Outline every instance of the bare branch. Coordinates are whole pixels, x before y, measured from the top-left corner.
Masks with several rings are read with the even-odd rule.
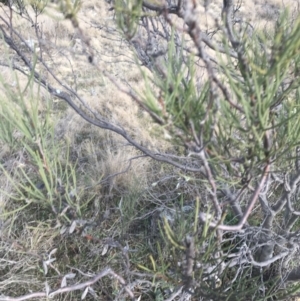
[[[235,226],[233,226],[223,225],[215,222],[211,222],[209,223],[210,227],[211,227],[226,231],[240,231],[243,227],[247,221],[248,218],[251,213],[254,206],[257,200],[258,200],[259,194],[263,188],[268,176],[269,171],[270,167],[270,163],[267,163],[264,169],[261,179],[254,192],[249,202],[245,212],[239,223]],[[199,213],[199,218],[205,223],[208,221],[207,216],[203,213]]]
[[[185,269],[183,283],[184,281],[184,291],[188,291],[187,292],[192,288],[193,280],[193,273],[195,257],[196,252],[195,251],[194,239],[190,236],[187,236],[185,240],[186,254],[186,267]]]
[[[56,290],[52,291],[47,295],[47,293],[45,292],[37,292],[25,295],[18,297],[14,297],[0,296],[0,301],[17,301],[30,300],[28,299],[47,297],[51,298],[57,295],[83,289],[94,284],[100,280],[102,278],[109,275],[116,279],[125,289],[128,294],[132,300],[135,300],[133,292],[126,286],[126,283],[124,279],[116,273],[110,268],[105,268],[104,270],[89,280],[81,283],[70,286],[63,287]]]

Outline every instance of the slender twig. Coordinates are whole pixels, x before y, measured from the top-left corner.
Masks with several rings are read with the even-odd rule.
[[[262,262],[258,262],[254,260],[254,259],[250,254],[249,257],[251,259],[247,259],[235,258],[229,262],[228,267],[233,267],[237,265],[246,264],[250,264],[257,267],[264,267],[268,266],[273,263],[289,255],[290,251],[286,251],[274,256],[268,260]]]
[[[183,287],[181,287],[176,291],[168,298],[163,301],[172,301],[178,296],[182,293]]]
[[[260,181],[255,190],[242,217],[238,224],[234,226],[220,224],[219,225],[220,221],[216,222],[209,222],[210,227],[211,227],[226,231],[240,231],[246,223],[249,216],[250,215],[255,204],[258,199],[260,193],[263,188],[268,177],[268,175],[270,168],[270,163],[268,162],[265,167]],[[205,213],[201,213],[200,212],[199,217],[202,222],[208,222],[208,218]]]
[[[204,150],[202,150],[199,155],[202,160],[209,182],[212,188],[211,194],[212,196],[213,203],[215,210],[215,216],[217,219],[218,220],[220,219],[222,214],[222,210],[219,202],[217,196],[217,188],[216,183],[213,176],[211,169],[206,158]]]
[[[188,27],[188,33],[192,39],[194,43],[197,48],[199,57],[203,60],[207,68],[208,75],[210,78],[222,92],[225,97],[226,101],[235,109],[242,113],[244,112],[241,106],[233,101],[227,88],[221,82],[216,75],[214,71],[212,66],[211,61],[202,44],[203,40],[202,41],[203,36],[198,24],[195,11],[196,7],[192,6],[193,5],[188,5],[186,10],[184,12],[183,18],[185,22]]]
[[[84,282],[77,284],[60,288],[56,290],[52,291],[47,295],[47,293],[45,292],[36,292],[25,295],[18,297],[16,297],[0,296],[0,301],[20,301],[32,299],[39,298],[47,297],[52,298],[57,295],[83,289],[92,285],[99,281],[102,278],[109,275],[116,279],[124,288],[132,300],[135,300],[133,292],[126,286],[126,283],[124,279],[116,273],[110,268],[106,268],[92,278]]]

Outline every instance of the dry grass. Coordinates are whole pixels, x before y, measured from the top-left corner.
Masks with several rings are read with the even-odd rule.
[[[17,192],[14,183],[29,185],[22,177],[21,168],[38,186],[41,180],[34,164],[29,162],[30,155],[21,143],[16,143],[14,147],[2,142],[0,146],[0,160],[9,176],[3,170],[0,174],[0,210],[1,214],[0,235],[0,292],[6,295],[17,296],[44,289],[46,280],[52,289],[60,287],[64,275],[71,272],[76,273],[76,278],[69,281],[68,285],[88,279],[82,273],[97,273],[108,265],[123,275],[125,258],[121,247],[114,242],[121,242],[123,248],[128,246],[132,271],[142,271],[138,264],[152,268],[149,256],[161,241],[154,241],[159,234],[159,227],[154,234],[153,225],[159,220],[161,207],[178,202],[177,192],[178,176],[170,167],[160,166],[144,158],[136,158],[141,154],[116,135],[93,127],[85,122],[70,109],[34,85],[24,93],[24,98],[38,98],[42,100],[39,104],[40,125],[45,115],[49,117],[53,126],[53,142],[59,151],[57,157],[47,159],[56,160],[61,167],[61,174],[54,174],[52,178],[63,183],[54,183],[51,196],[48,191],[39,188],[30,197],[25,191]],[[96,69],[87,62],[87,51],[70,22],[61,20],[61,16],[51,10],[38,18],[43,29],[44,39],[48,42],[49,66],[57,71],[60,79],[76,89],[87,101],[89,105],[98,110],[109,119],[124,126],[138,141],[153,148],[165,149],[171,147],[156,130],[151,121],[130,98],[119,91],[115,85],[102,75],[101,70],[105,70],[121,82],[125,82],[139,91],[143,89],[142,77],[127,44],[115,29],[113,15],[105,1],[84,1],[79,16],[80,28],[87,35],[94,53]],[[296,1],[248,1],[241,6],[240,15],[259,27],[269,24],[282,4],[291,5]],[[106,278],[92,287],[98,293],[96,300],[126,300],[119,284]],[[27,79],[18,74],[18,87],[15,73],[3,65],[0,70],[2,81],[10,87],[1,87],[1,98],[7,89],[15,96],[27,85]],[[142,300],[159,300],[154,296],[158,290],[146,281],[133,289],[137,296],[142,295]],[[209,30],[213,25],[213,17],[220,15],[222,0],[210,3],[207,21],[203,26]],[[25,39],[34,40],[34,29],[20,19],[15,21]],[[54,298],[56,300],[79,300],[82,292],[74,292]],[[170,278],[166,281],[158,277],[158,286],[175,287],[178,283]],[[49,264],[47,274],[43,265],[53,249],[58,249],[53,256],[56,260]],[[167,261],[161,265],[170,264],[167,252],[160,257]],[[0,52],[9,54],[4,45],[0,45]],[[163,181],[166,174],[171,174],[170,180]],[[50,111],[44,106],[50,102]],[[192,189],[186,196],[192,198]],[[77,227],[71,231],[74,221]],[[95,300],[89,294],[87,300]],[[13,134],[18,139],[19,131]]]

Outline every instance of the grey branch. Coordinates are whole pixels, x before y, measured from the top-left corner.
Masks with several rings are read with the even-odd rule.
[[[77,284],[70,286],[63,287],[53,291],[48,294],[48,296],[46,292],[37,292],[17,297],[0,296],[0,301],[17,301],[30,300],[28,299],[47,297],[52,298],[57,295],[60,294],[83,289],[94,284],[102,278],[109,275],[116,279],[125,289],[128,294],[132,300],[135,300],[133,292],[126,286],[126,283],[124,279],[113,271],[111,268],[106,268],[91,279],[87,281]]]

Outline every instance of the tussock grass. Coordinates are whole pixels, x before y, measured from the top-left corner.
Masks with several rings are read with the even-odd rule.
[[[55,126],[60,124],[55,117],[62,118],[60,114],[55,114],[54,105],[50,103],[48,108],[41,112],[34,106],[36,100],[33,94],[28,107],[22,98],[15,101],[14,118],[5,118],[1,128],[1,140],[3,144],[1,160],[1,249],[3,261],[0,274],[5,281],[0,282],[1,291],[10,296],[25,294],[30,290],[41,290],[46,280],[52,289],[60,285],[61,277],[75,268],[84,271],[97,272],[107,265],[118,268],[120,264],[119,254],[105,240],[119,238],[126,234],[121,231],[125,222],[121,219],[120,211],[128,213],[128,203],[137,203],[137,197],[146,186],[147,160],[135,160],[126,173],[122,173],[128,164],[128,160],[137,155],[136,151],[125,146],[126,152],[120,146],[120,142],[96,131],[84,132],[84,128],[77,133],[73,131],[73,142],[70,133],[61,133]],[[2,118],[4,118],[10,99],[2,96],[1,107]],[[56,249],[54,262],[45,265],[51,251]],[[123,210],[119,205],[120,196],[125,198],[127,209]],[[15,96],[14,91],[9,91],[8,96]],[[68,298],[79,298],[72,293]],[[121,175],[113,177],[114,172]]]

